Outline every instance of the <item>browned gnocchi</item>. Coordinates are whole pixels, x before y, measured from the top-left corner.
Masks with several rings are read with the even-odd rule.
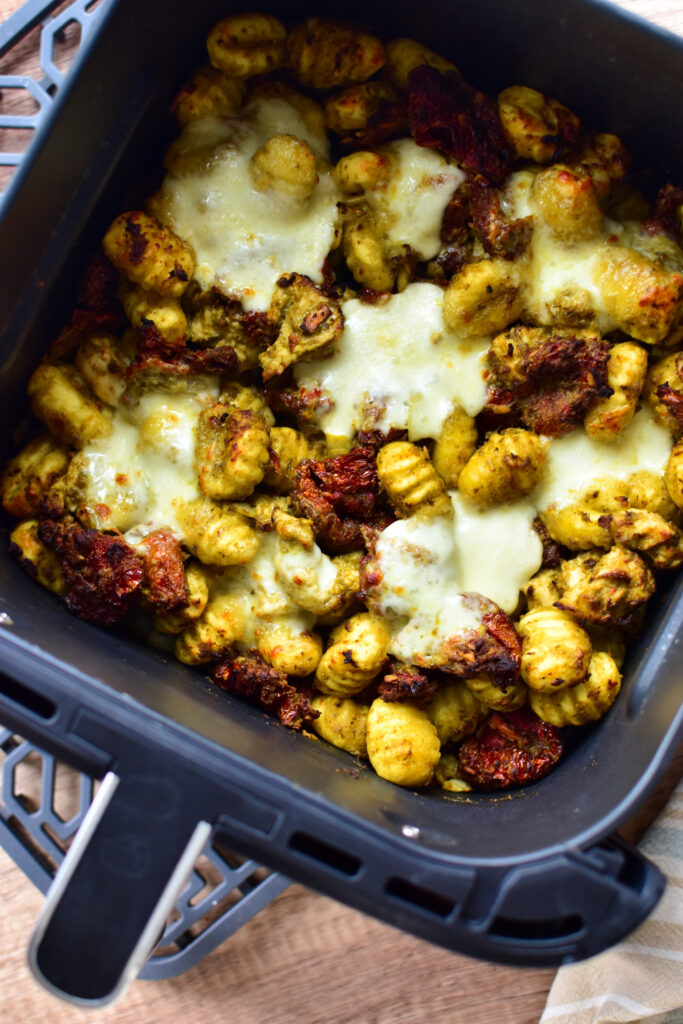
[[[27,383],[30,418],[0,478],[0,495],[17,561],[52,597],[91,622],[147,630],[150,642],[206,674],[222,689],[277,714],[281,722],[368,764],[385,781],[415,790],[435,784],[449,794],[535,782],[548,768],[516,776],[490,772],[480,740],[494,730],[513,746],[540,729],[558,759],[565,729],[598,721],[618,699],[628,640],[639,632],[649,600],[683,562],[683,256],[679,189],[669,184],[652,207],[629,178],[629,155],[619,137],[583,124],[565,101],[514,82],[491,99],[471,88],[491,127],[474,141],[458,127],[468,115],[456,54],[441,54],[410,38],[381,40],[364,27],[313,15],[291,26],[268,14],[251,12],[223,18],[206,35],[207,60],[170,104],[178,132],[163,160],[164,180],[140,208],[121,211],[105,233],[97,257],[108,269],[107,306],[118,311],[106,329],[76,331],[72,345],[51,345]],[[450,120],[446,133],[434,130],[434,107]],[[87,597],[76,581],[87,573]]]

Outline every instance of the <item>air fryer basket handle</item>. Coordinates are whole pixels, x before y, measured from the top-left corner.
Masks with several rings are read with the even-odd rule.
[[[211,826],[189,813],[175,784],[166,777],[132,773],[121,779],[112,772],[107,774],[49,890],[29,948],[29,961],[37,980],[56,995],[82,1005],[102,1005],[115,999],[135,976],[158,940],[177,896],[211,832]]]
[[[553,966],[598,954],[622,940],[648,916],[661,896],[667,881],[656,866],[619,837],[609,837],[586,851],[576,850],[514,868],[495,880],[482,875],[470,893],[462,912],[474,934],[480,955],[507,963],[534,966]]]

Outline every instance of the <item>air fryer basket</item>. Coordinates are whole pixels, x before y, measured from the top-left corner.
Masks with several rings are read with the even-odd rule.
[[[652,909],[664,885],[658,869],[609,835],[649,791],[683,733],[683,709],[675,659],[683,609],[682,584],[661,597],[638,648],[630,656],[621,697],[606,719],[577,736],[572,751],[547,780],[519,792],[496,796],[409,792],[390,785],[330,746],[290,733],[260,712],[218,692],[202,675],[117,632],[107,633],[72,617],[13,563],[3,545],[0,584],[0,721],[104,782],[54,885],[32,947],[33,966],[49,985],[77,1000],[97,1003],[119,990],[150,950],[184,874],[212,830],[229,846],[349,904],[449,948],[511,964],[560,964],[596,953],[624,936]],[[0,381],[3,442],[22,418],[26,378],[69,311],[79,270],[114,214],[152,188],[169,131],[168,101],[189,71],[202,61],[205,30],[230,10],[224,1],[196,0],[190,9],[155,0],[114,2],[64,93],[49,112],[50,125],[10,189],[0,230]],[[369,4],[326,5],[324,13],[366,21],[382,35],[411,35],[453,58],[470,81],[488,90],[519,81],[548,91],[569,103],[589,125],[620,134],[642,166],[654,169],[659,180],[683,180],[683,142],[671,129],[683,101],[682,43],[600,3],[571,0],[556,8],[539,2],[468,0],[399,6],[378,0]],[[263,5],[291,23],[311,10],[298,3]]]

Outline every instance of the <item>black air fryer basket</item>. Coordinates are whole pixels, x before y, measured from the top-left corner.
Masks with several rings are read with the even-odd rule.
[[[104,781],[56,881],[32,946],[33,966],[49,985],[77,1000],[97,1002],[119,990],[151,950],[179,887],[210,834],[234,849],[372,915],[454,950],[504,963],[541,966],[565,963],[599,952],[629,933],[652,909],[664,886],[659,870],[611,834],[652,788],[683,735],[683,709],[677,661],[683,606],[682,584],[659,597],[639,647],[631,652],[619,701],[604,720],[579,735],[565,760],[543,782],[506,795],[415,793],[390,785],[334,748],[290,732],[258,711],[219,692],[201,674],[118,632],[105,632],[70,616],[56,599],[29,579],[8,555],[6,543],[0,549],[0,721],[74,766]],[[172,133],[167,107],[178,86],[203,59],[207,28],[232,10],[226,0],[196,0],[190,7],[157,0],[114,0],[50,115],[48,126],[12,185],[0,227],[0,375],[3,457],[24,411],[27,377],[69,313],[79,272],[111,221],[139,185],[138,201],[154,187],[162,153]],[[617,133],[655,180],[683,182],[683,136],[674,129],[683,103],[683,43],[600,2],[569,0],[560,5],[518,0],[432,0],[419,4],[372,2],[328,5],[314,12],[364,21],[383,37],[409,35],[453,59],[468,80],[487,91],[520,81],[566,101],[592,127]],[[292,4],[258,4],[290,24],[313,10],[297,0]]]

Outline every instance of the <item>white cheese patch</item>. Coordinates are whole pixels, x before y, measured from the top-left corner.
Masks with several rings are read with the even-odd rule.
[[[376,546],[377,564],[382,578],[373,599],[379,612],[388,619],[391,634],[390,653],[404,661],[420,663],[421,658],[435,656],[444,642],[481,625],[481,610],[464,595],[477,593],[493,601],[509,614],[517,607],[520,589],[539,568],[542,560],[542,545],[532,526],[536,511],[529,501],[523,500],[481,512],[455,492],[451,492],[454,515],[422,519],[418,517],[394,522],[381,533]]]
[[[331,166],[319,163],[319,181],[306,204],[272,191],[258,191],[253,185],[249,167],[251,157],[272,135],[287,133],[306,141],[321,159],[327,156],[327,140],[310,131],[296,110],[286,100],[253,101],[237,118],[221,119],[210,118],[191,126],[182,139],[190,148],[196,138],[198,148],[214,147],[214,155],[195,170],[167,174],[154,207],[157,215],[195,250],[197,265],[194,276],[205,290],[217,285],[223,293],[239,298],[247,311],[267,311],[276,281],[285,272],[297,272],[310,276],[317,284],[322,282],[323,264],[332,247],[338,215],[337,202],[341,199]]]
[[[432,258],[443,248],[440,232],[444,211],[455,190],[465,181],[466,176],[460,168],[450,163],[434,150],[419,146],[410,139],[402,139],[383,146],[383,151],[391,157],[392,173],[389,181],[378,188],[366,191],[365,198],[369,206],[379,214],[390,254],[400,256],[405,243],[424,260]]]
[[[146,534],[166,526],[182,541],[183,533],[177,521],[177,512],[182,504],[200,497],[195,466],[195,444],[196,426],[201,408],[217,397],[218,387],[216,383],[206,390],[191,394],[157,390],[145,394],[134,404],[120,406],[114,414],[112,435],[88,443],[77,457],[79,466],[79,488],[82,492],[82,503],[88,507],[92,521],[101,528],[128,531],[127,538],[132,544],[140,541]],[[106,506],[110,513],[98,513],[98,506]]]
[[[485,358],[490,341],[488,337],[473,342],[460,339],[443,325],[443,289],[428,283],[414,283],[382,304],[372,304],[353,299],[342,304],[345,323],[337,351],[331,358],[294,365],[297,384],[306,388],[322,387],[331,407],[322,406],[317,415],[317,423],[329,437],[351,438],[358,429],[377,428],[386,431],[391,427],[408,430],[411,440],[438,437],[443,422],[457,401],[472,417],[482,409],[486,401]]]
[[[245,651],[256,647],[260,638],[273,627],[283,628],[293,636],[312,630],[315,624],[315,616],[302,610],[288,595],[279,582],[276,566],[277,557],[280,550],[280,537],[275,533],[263,533],[257,552],[247,565],[232,567],[217,571],[212,588],[212,597],[221,594],[231,594],[237,596],[243,611],[246,629],[238,648]]]
[[[560,241],[537,216],[531,241],[524,258],[528,262],[526,306],[536,323],[549,325],[554,321],[553,306],[565,297],[575,296],[586,309],[595,313],[600,331],[607,333],[615,328],[615,322],[605,309],[599,281],[600,262],[623,232],[623,226],[605,218],[603,235],[593,240],[572,244]],[[524,171],[512,175],[506,186],[502,203],[504,212],[512,219],[536,215],[533,193],[534,172]]]
[[[595,482],[605,478],[625,482],[634,473],[643,470],[663,475],[672,447],[672,438],[669,431],[656,423],[648,406],[644,406],[634,416],[630,423],[614,442],[606,443],[592,440],[581,427],[560,438],[552,440],[547,450],[545,475],[531,497],[538,509],[543,510],[551,506],[562,508],[579,500]]]
[[[492,600],[507,613],[512,613],[517,606],[520,590],[540,567],[542,559],[542,544],[532,525],[537,512],[531,501],[523,499],[490,509],[483,510],[468,502],[458,492],[452,492],[451,499],[455,510],[454,525],[457,571],[460,588],[466,592],[477,592]]]

